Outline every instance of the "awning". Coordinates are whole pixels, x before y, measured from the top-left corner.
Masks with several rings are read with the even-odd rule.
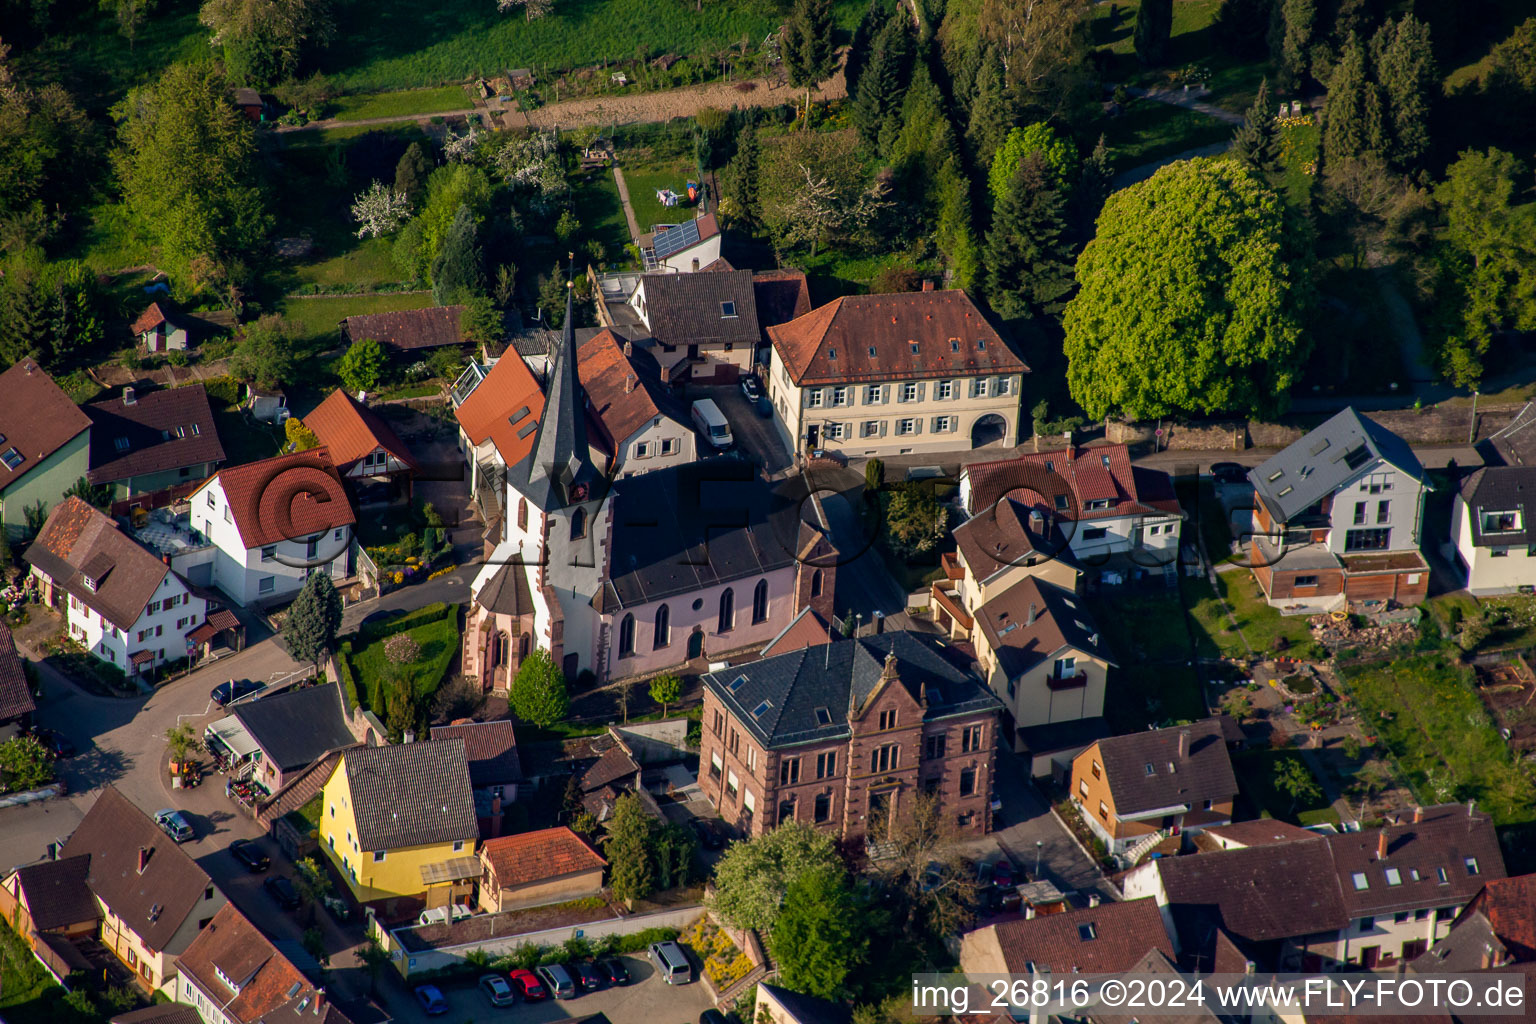
[[[207,643],[224,630],[239,627],[239,620],[228,609],[221,609],[209,615],[203,623],[187,634],[187,639],[197,644]]]
[[[420,866],[421,877],[424,884],[429,885],[480,877],[481,865],[479,859],[473,856],[450,858],[446,861],[424,864]]]
[[[228,717],[207,727],[205,733],[216,740],[231,751],[237,759],[243,759],[258,753],[259,747],[236,718]]]
[[[130,662],[135,665],[152,664],[156,657],[156,652],[151,649],[142,649],[131,654],[129,658]]]

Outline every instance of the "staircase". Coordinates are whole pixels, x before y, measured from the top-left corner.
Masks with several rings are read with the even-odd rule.
[[[1165,839],[1172,833],[1168,830],[1160,830],[1146,836],[1127,849],[1122,856],[1127,867],[1133,867],[1140,861],[1142,857]]]
[[[745,938],[750,949],[744,950],[755,965],[747,974],[720,992],[716,1000],[718,1006],[730,1007],[743,994],[752,987],[777,974],[777,968],[764,948],[755,930],[748,930]]]

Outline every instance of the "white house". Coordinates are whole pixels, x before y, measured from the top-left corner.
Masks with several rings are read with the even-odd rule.
[[[598,428],[598,444],[609,451],[609,476],[623,477],[691,463],[698,459],[697,438],[685,412],[660,381],[650,365],[638,365],[644,357],[636,353],[631,343],[618,337],[612,330],[604,329],[580,345],[578,352],[579,377]]]
[[[677,224],[661,224],[652,226],[652,230],[639,236],[637,240],[646,270],[676,273],[691,273],[706,268],[720,257],[722,239],[717,220],[713,214],[706,214],[693,220]]]
[[[353,546],[356,517],[340,477],[324,447],[223,469],[190,496],[190,523],[212,545],[189,554],[185,569],[179,560],[175,567],[190,572],[192,562],[212,561],[208,580],[241,606],[273,604],[294,597],[312,572],[325,572],[338,582],[353,575],[355,557]]]
[[[306,1024],[350,1024],[349,1018],[329,1002],[324,988],[318,988],[232,904],[225,904],[200,931],[179,957],[174,1000],[193,1008],[205,1024],[257,1024],[261,1022],[302,1021]]]
[[[204,622],[208,603],[165,563],[120,530],[114,520],[73,496],[56,506],[26,554],[34,575],[43,584],[45,600],[64,611],[70,636],[97,657],[135,675],[189,654],[186,635]]]
[[[1463,481],[1452,507],[1451,535],[1458,561],[1467,578],[1467,590],[1477,595],[1511,593],[1536,586],[1536,524],[1531,523],[1525,501],[1527,493],[1536,498],[1536,466],[1510,466],[1488,466],[1477,470]]]
[[[649,348],[670,383],[685,378],[699,383],[734,384],[739,374],[753,368],[762,335],[757,309],[757,292],[752,271],[722,269],[700,274],[648,273],[640,277],[626,303],[655,342]]]

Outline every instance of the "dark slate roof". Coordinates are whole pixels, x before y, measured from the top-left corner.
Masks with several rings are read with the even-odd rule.
[[[479,723],[469,722],[433,727],[431,734],[433,741],[457,737],[464,740],[471,784],[477,787],[519,782],[523,779],[514,726],[508,719]]]
[[[474,595],[475,602],[490,612],[515,616],[534,610],[525,568],[520,562],[510,562],[501,566]]]
[[[580,786],[583,792],[591,792],[617,782],[626,781],[632,782],[640,770],[640,766],[623,746],[616,744],[605,752],[582,776]]]
[[[653,337],[664,345],[718,344],[728,342],[755,346],[760,339],[753,272],[738,271],[686,274],[648,274],[643,277],[646,322]],[[722,305],[726,302],[734,303],[734,316],[724,316]]]
[[[553,352],[544,395],[544,405],[530,454],[508,472],[508,481],[546,510],[581,504],[599,497],[595,492],[604,480],[591,460],[586,421],[587,400],[578,377],[578,356],[574,334],[573,289],[568,286],[564,329],[559,349]]]
[[[1249,472],[1248,478],[1265,505],[1283,523],[1370,469],[1379,459],[1416,479],[1423,480],[1423,467],[1408,444],[1396,435],[1348,407]]]
[[[1239,791],[1219,719],[1213,718],[1187,725],[1141,732],[1100,740],[1098,750],[1117,813],[1122,816],[1183,804],[1198,810],[1205,799],[1221,802],[1233,799]]]
[[[238,705],[232,714],[264,752],[268,760],[284,772],[305,767],[330,750],[353,745],[357,740],[345,723],[336,684],[329,684],[287,691]]]
[[[1449,933],[1437,941],[1432,948],[1412,961],[1411,968],[1416,973],[1446,973],[1477,970],[1485,966],[1485,957],[1498,964],[1507,956],[1508,950],[1485,915],[1478,911],[1464,912],[1457,919]]]
[[[977,608],[976,618],[996,654],[1000,666],[1010,678],[1015,678],[1066,648],[1114,663],[1095,621],[1082,601],[1070,591],[1035,577],[1027,577]]]
[[[1477,443],[1478,450],[1489,464],[1520,466],[1536,464],[1536,429],[1536,402],[1527,402],[1507,425],[1489,438]]]
[[[18,883],[24,896],[36,931],[43,932],[97,919],[98,913],[94,899],[86,884],[90,861],[89,855],[77,855],[54,861],[46,861],[19,868],[17,872]]]
[[[36,709],[20,656],[18,652],[10,628],[0,623],[0,723],[20,717]]]
[[[1375,829],[1324,836],[1331,853],[1344,905],[1353,917],[1388,914],[1428,906],[1463,905],[1477,895],[1486,883],[1506,877],[1500,846],[1490,816],[1455,803],[1421,809],[1421,821],[1403,820]],[[1466,864],[1469,857],[1476,863],[1476,873]]]
[[[863,702],[879,682],[887,654],[895,654],[897,677],[916,700],[921,690],[927,693],[927,719],[995,710],[1000,704],[951,647],[926,634],[900,631],[800,650],[703,676],[703,683],[720,698],[736,719],[767,748],[847,737],[850,705]],[[759,715],[752,714],[766,701],[768,705]]]
[[[343,762],[355,812],[359,847],[367,852],[458,840],[475,841],[478,832],[464,741],[460,738],[361,748],[346,752]]]
[[[1471,535],[1475,546],[1482,547],[1526,546],[1536,541],[1536,523],[1531,522],[1536,510],[1536,466],[1490,466],[1478,469],[1461,483],[1460,493],[1468,508]],[[1518,512],[1519,529],[1493,532],[1483,530],[1483,512]],[[1532,509],[1526,510],[1527,498],[1532,499]]]
[[[93,403],[85,407],[92,424],[89,479],[94,484],[223,461],[225,456],[204,386],[197,384],[138,395],[131,405],[119,398]]]
[[[1327,843],[1321,838],[1157,860],[1151,869],[1159,872],[1171,906],[1174,921],[1183,947],[1202,945],[1212,927],[1220,927],[1241,941],[1259,943],[1337,930],[1350,920],[1338,885]]]
[[[800,534],[800,506],[796,496],[769,488],[749,462],[728,455],[624,478],[614,483],[614,522],[609,550],[611,580],[599,599],[624,607],[659,600],[733,580],[754,577],[793,563]],[[750,593],[736,594],[737,609],[750,607]]]

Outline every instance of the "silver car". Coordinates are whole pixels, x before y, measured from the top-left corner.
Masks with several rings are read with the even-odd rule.
[[[154,814],[153,819],[158,826],[178,844],[193,840],[195,836],[195,832],[179,811],[172,809],[161,809]]]
[[[478,986],[493,1007],[508,1007],[516,1002],[516,994],[506,979],[499,975],[493,974],[486,974],[479,979]]]

